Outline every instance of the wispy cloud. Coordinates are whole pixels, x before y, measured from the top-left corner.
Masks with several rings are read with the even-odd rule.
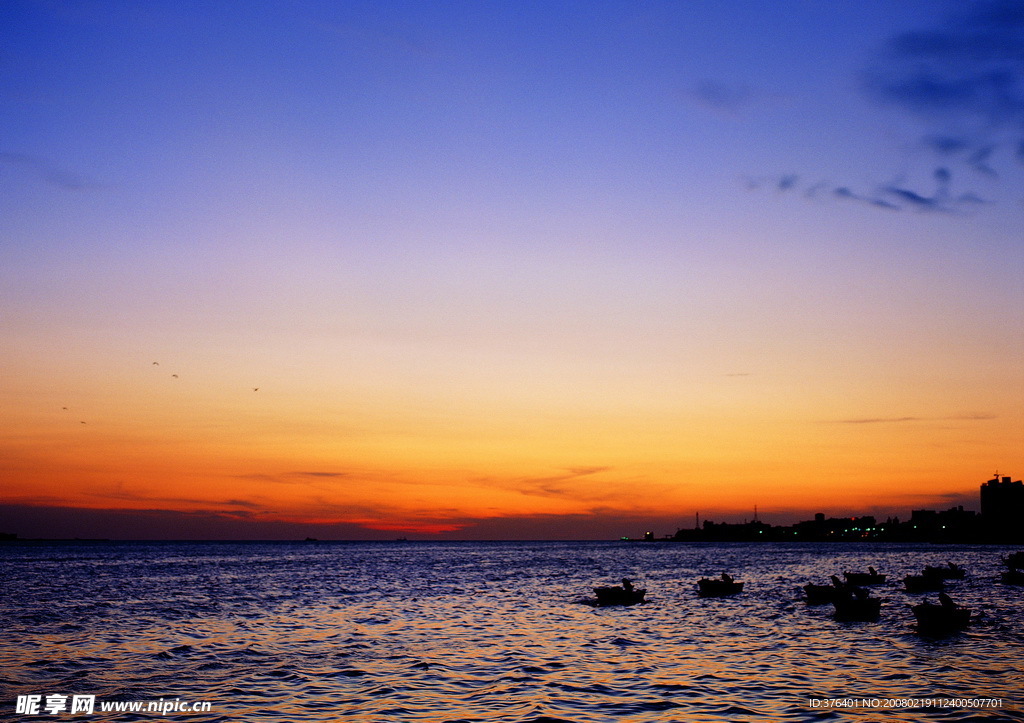
[[[548,497],[563,497],[575,499],[579,499],[580,491],[576,483],[580,478],[592,476],[612,469],[605,466],[579,466],[564,469],[564,473],[550,476],[530,478],[521,478],[509,481],[504,486],[518,491],[524,494]]]
[[[0,151],[0,163],[12,167],[21,169],[36,177],[51,186],[66,191],[79,191],[100,188],[100,184],[85,177],[60,168],[43,158],[27,154]]]
[[[704,79],[684,89],[681,94],[682,99],[704,110],[723,117],[735,119],[745,119],[758,111],[785,103],[787,99],[785,95],[743,83],[709,79]]]
[[[956,16],[934,28],[903,33],[891,39],[878,63],[867,75],[866,84],[868,91],[883,102],[891,103],[933,121],[952,119],[969,121],[975,129],[986,134],[1001,128],[1008,128],[1019,136],[1024,126],[1024,5],[1017,0],[995,0],[968,5]],[[989,145],[974,143],[964,136],[963,148],[983,149]]]
[[[686,92],[686,96],[703,108],[718,113],[730,116],[739,116],[751,106],[754,100],[754,92],[747,85],[729,84],[710,80],[706,80],[697,84]]]
[[[291,485],[311,484],[311,480],[348,478],[352,476],[352,472],[342,471],[292,471],[280,473],[249,473],[234,476],[239,479]]]
[[[752,190],[772,188],[781,193],[801,190],[806,198],[813,200],[822,198],[823,192],[837,199],[862,203],[878,208],[891,211],[914,210],[924,212],[949,213],[960,213],[987,202],[973,192],[953,193],[951,189],[953,174],[947,167],[939,166],[932,171],[934,186],[928,193],[915,189],[904,179],[899,178],[864,191],[856,191],[847,185],[839,185],[821,180],[804,185],[795,174],[787,174],[772,178],[747,179],[747,187]]]
[[[114,500],[128,502],[144,503],[171,509],[190,508],[198,507],[208,510],[214,507],[227,507],[233,515],[239,512],[238,508],[253,510],[260,510],[264,506],[254,500],[234,499],[221,500],[191,497],[160,496],[133,490],[125,487],[124,483],[117,483],[110,488],[96,490],[86,496],[103,500]]]
[[[855,418],[836,420],[832,420],[832,423],[847,424],[891,424],[924,422],[945,421],[987,421],[996,419],[996,416],[991,414],[967,414],[942,417],[919,417],[915,416],[893,417],[879,417]]]
[[[901,206],[877,196],[873,197],[857,193],[845,186],[840,186],[833,189],[833,195],[838,198],[856,201],[866,203],[873,206],[889,210],[901,210]]]
[[[947,164],[955,164],[969,174],[992,179],[1000,177],[996,165],[1019,158],[1024,139],[1024,5],[1018,0],[990,0],[966,5],[959,13],[930,28],[900,33],[888,41],[864,75],[863,87],[869,99],[915,116],[924,123],[925,130],[917,145]],[[908,187],[885,189],[900,202],[922,210],[946,210],[958,200],[971,204],[978,200],[977,194],[965,193],[958,198],[930,196]]]
[[[849,183],[817,180],[801,183],[790,173],[749,181],[748,189],[803,190],[806,197],[817,199],[831,198],[857,202],[888,211],[913,211],[929,213],[963,213],[989,202],[971,187],[980,180],[994,181],[1004,176],[1007,165],[1024,165],[1024,4],[1017,0],[986,0],[964,4],[959,12],[928,27],[896,34],[880,47],[861,75],[860,86],[866,99],[882,108],[894,109],[917,119],[922,125],[921,135],[908,144],[931,178],[899,178],[860,189]],[[723,92],[720,104],[725,105],[731,96]],[[705,94],[707,104],[715,100],[715,94]]]

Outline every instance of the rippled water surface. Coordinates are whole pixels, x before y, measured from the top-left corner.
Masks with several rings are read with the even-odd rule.
[[[594,723],[608,721],[1024,721],[1024,589],[996,583],[1007,548],[982,546],[609,543],[393,543],[10,543],[0,546],[3,574],[0,584],[0,719],[22,720],[359,721],[481,721]],[[977,619],[967,631],[945,638],[923,638],[915,630],[909,605],[936,595],[910,595],[902,591],[902,576],[949,559],[968,568],[968,578],[950,584],[952,598],[974,610]],[[878,623],[842,623],[833,619],[831,606],[807,606],[800,586],[870,565],[889,575],[889,583],[873,590],[884,602]],[[108,701],[175,699],[210,702],[208,713],[15,714],[17,695],[89,694]],[[1001,698],[1004,707],[994,711],[967,707],[829,711],[809,706],[809,698]],[[648,590],[649,603],[628,608],[597,608],[588,604],[594,585],[614,584],[625,575]],[[725,571],[747,584],[742,595],[718,599],[697,598],[695,581]]]

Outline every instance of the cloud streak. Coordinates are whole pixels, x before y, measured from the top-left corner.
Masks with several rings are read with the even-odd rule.
[[[728,84],[710,80],[706,80],[699,83],[686,93],[689,98],[705,109],[728,116],[735,117],[739,116],[751,106],[754,95],[751,89],[745,86]]]
[[[968,121],[984,133],[1007,127],[1019,136],[1024,129],[1024,5],[1017,1],[998,0],[976,4],[937,28],[900,34],[889,41],[878,66],[868,73],[865,84],[869,93],[880,100],[921,116],[929,121]],[[982,150],[987,146],[977,145],[974,150]]]
[[[912,182],[903,178],[858,190],[847,184],[819,180],[801,185],[793,173],[748,182],[748,188],[767,188],[782,192],[803,189],[807,198],[828,198],[856,202],[887,211],[912,211],[928,213],[963,213],[989,202],[970,187],[975,181],[1002,179],[1007,165],[1024,166],[1024,4],[1015,0],[990,0],[965,5],[963,10],[930,28],[910,30],[891,37],[878,51],[858,80],[865,98],[879,107],[897,110],[923,124],[921,134],[911,145],[931,169],[935,188],[926,190],[927,179]],[[743,97],[724,92],[711,83],[701,96],[705,104],[726,110],[737,107]],[[954,169],[956,184],[962,189],[954,192]]]
[[[123,484],[118,483],[111,489],[94,491],[89,496],[100,500],[144,503],[148,505],[156,505],[170,509],[193,508],[202,508],[207,509],[224,506],[231,509],[232,513],[240,513],[236,508],[243,508],[251,510],[260,510],[263,506],[254,501],[235,498],[223,500],[192,497],[155,496],[151,494],[124,489]]]
[[[1001,175],[995,167],[1008,159],[1021,161],[1020,152],[1024,144],[1024,3],[995,0],[968,5],[959,14],[932,28],[902,33],[890,39],[863,77],[863,88],[867,97],[883,106],[892,107],[917,118],[927,128],[917,144],[948,163],[955,163],[973,175],[993,179]],[[947,210],[942,201],[907,188],[887,188],[889,194],[912,207],[927,210]],[[972,204],[978,196],[964,193],[963,202]]]
[[[344,479],[353,477],[353,473],[349,472],[323,471],[293,471],[278,474],[266,473],[251,473],[236,475],[236,478],[254,481],[288,485],[313,485],[313,481],[325,479]]]
[[[836,185],[826,181],[818,181],[804,185],[796,175],[788,174],[775,178],[747,179],[747,188],[755,190],[765,187],[771,187],[782,193],[802,190],[805,198],[812,200],[820,199],[823,193],[840,200],[861,203],[880,209],[892,211],[911,211],[954,214],[963,213],[986,202],[983,198],[972,192],[953,194],[950,188],[954,174],[946,167],[938,166],[932,173],[935,184],[934,190],[928,194],[915,190],[904,179],[898,179],[866,191],[856,191],[846,185]]]
[[[611,470],[606,466],[578,466],[563,469],[563,473],[544,477],[517,478],[490,483],[494,487],[514,491],[524,495],[548,498],[580,500],[585,499],[594,500],[605,499],[606,495],[598,488],[590,486],[585,490],[581,490],[577,483],[581,478],[593,476]]]
[[[55,166],[45,159],[27,154],[0,151],[0,163],[11,167],[24,169],[47,184],[63,191],[79,191],[99,188],[100,184]]]
[[[856,418],[837,420],[833,420],[833,423],[846,424],[889,424],[910,423],[944,421],[988,421],[996,419],[996,415],[986,414],[971,414],[969,415],[959,415],[943,417],[918,417],[914,416],[894,417],[882,417]]]

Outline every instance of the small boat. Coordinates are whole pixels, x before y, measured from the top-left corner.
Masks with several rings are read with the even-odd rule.
[[[845,586],[834,574],[831,578],[831,585],[825,585],[809,584],[802,586],[806,596],[806,604],[824,604],[833,602],[845,593]]]
[[[1024,568],[1024,551],[1017,551],[1002,559],[1003,564],[1012,569],[1020,569]]]
[[[869,597],[866,592],[855,588],[852,593],[837,599],[833,602],[835,609],[835,619],[842,621],[876,621],[879,617],[882,599]]]
[[[715,579],[703,578],[698,581],[698,594],[702,597],[719,597],[732,595],[742,592],[744,583],[734,581],[732,577],[723,573],[721,578]]]
[[[844,577],[848,584],[858,586],[883,584],[886,580],[886,575],[878,573],[873,567],[869,567],[867,573],[861,572],[844,572]]]
[[[597,606],[625,606],[643,603],[646,589],[636,589],[628,579],[624,578],[622,586],[609,586],[592,588],[597,597]]]
[[[947,634],[961,630],[969,624],[971,613],[971,609],[961,607],[955,603],[946,595],[942,592],[939,604],[925,602],[911,607],[918,624],[918,631],[927,634]]]
[[[944,579],[935,575],[924,574],[920,575],[906,575],[903,580],[907,592],[911,593],[932,592],[943,592],[945,588]]]
[[[922,574],[934,576],[944,580],[947,579],[963,579],[966,573],[965,569],[953,563],[947,563],[947,566],[931,566],[929,565],[925,567]]]
[[[1013,568],[1001,574],[1001,580],[1004,584],[1019,585],[1024,585],[1024,569]]]

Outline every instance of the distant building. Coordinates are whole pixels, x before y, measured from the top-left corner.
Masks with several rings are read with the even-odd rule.
[[[927,510],[913,510],[909,521],[901,524],[897,520],[889,525],[891,532],[890,539],[907,541],[918,540],[927,540],[937,542],[965,542],[978,539],[979,531],[977,514],[960,506],[943,511]]]
[[[997,475],[980,486],[981,515],[986,527],[1001,538],[1020,538],[1024,533],[1024,480],[1011,481],[1011,477]]]
[[[997,476],[981,485],[981,514],[966,509],[961,505],[943,511],[922,509],[913,510],[909,520],[902,521],[897,517],[889,517],[882,523],[869,515],[828,519],[824,513],[816,513],[813,519],[798,522],[790,526],[771,526],[756,519],[741,524],[717,523],[696,517],[697,527],[690,529],[678,529],[676,534],[659,539],[681,542],[752,541],[821,542],[873,541],[890,542],[979,543],[1024,543],[1024,482]],[[644,539],[651,540],[654,533],[647,532]]]
[[[873,539],[879,536],[881,529],[873,516],[833,518],[826,518],[824,513],[816,513],[813,521],[809,520],[798,523],[791,527],[793,539],[805,541],[843,541]]]

